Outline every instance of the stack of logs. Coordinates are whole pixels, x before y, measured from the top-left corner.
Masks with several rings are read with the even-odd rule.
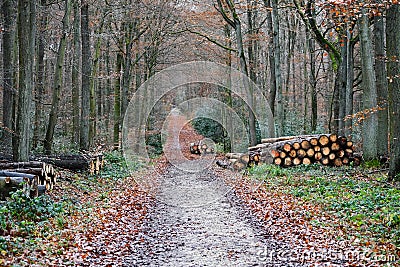
[[[199,154],[197,155],[204,154],[209,154],[214,153],[214,149],[213,148],[208,146],[207,144],[203,143],[190,143],[190,152],[193,154]]]
[[[285,167],[296,166],[301,164],[308,165],[314,163],[319,163],[326,166],[335,166],[339,167],[343,165],[348,165],[353,161],[355,166],[360,164],[360,157],[354,154],[353,142],[349,140],[345,137],[334,134],[322,134],[320,135],[292,136],[286,137],[262,139],[262,144],[253,147],[249,147],[250,152],[256,152],[260,153],[262,163],[263,162],[271,163]]]
[[[261,159],[260,154],[258,151],[251,151],[248,153],[227,153],[226,156],[228,158],[230,166],[235,170],[240,170],[257,165],[259,164]]]
[[[40,161],[51,164],[59,168],[66,169],[73,171],[88,171],[91,175],[95,174],[99,174],[104,165],[104,162],[102,154],[94,155],[80,154],[75,155],[68,155],[46,156],[35,158]]]
[[[0,198],[3,199],[11,194],[10,192],[22,187],[23,191],[26,196],[36,197],[42,194],[47,190],[52,190],[56,183],[57,175],[52,165],[37,161],[32,161],[28,162],[0,162]]]
[[[103,156],[101,155],[90,156],[81,154],[79,155],[72,155],[50,156],[36,157],[34,161],[24,162],[14,162],[6,161],[0,162],[0,199],[4,199],[10,195],[10,192],[15,191],[19,188],[21,188],[26,196],[35,197],[42,194],[47,190],[52,190],[56,183],[58,175],[53,166],[74,171],[87,171],[91,174],[99,174],[104,165]]]

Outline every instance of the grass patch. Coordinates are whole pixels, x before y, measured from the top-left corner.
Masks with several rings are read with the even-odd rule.
[[[356,235],[361,238],[379,242],[389,242],[399,246],[400,244],[400,189],[394,187],[382,182],[386,178],[381,175],[372,175],[365,172],[348,167],[340,168],[329,168],[316,165],[304,166],[293,168],[284,169],[273,165],[259,165],[249,171],[250,175],[264,181],[267,189],[276,190],[285,194],[290,194],[304,201],[319,205],[323,207],[325,211],[336,216],[340,221],[340,225],[346,225],[349,234]],[[332,227],[338,222],[332,222]],[[313,222],[314,226],[319,222]]]

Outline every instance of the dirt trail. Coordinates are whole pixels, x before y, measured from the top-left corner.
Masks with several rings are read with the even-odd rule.
[[[169,119],[167,142],[165,146],[165,153],[170,163],[160,179],[160,185],[156,205],[150,210],[136,242],[132,249],[133,255],[125,260],[125,266],[298,266],[300,265],[282,261],[272,262],[265,259],[266,253],[283,248],[281,244],[272,240],[265,230],[241,204],[234,194],[213,171],[208,158],[188,161],[182,153],[181,145],[179,141],[179,132],[185,123],[185,119],[175,110]],[[192,172],[200,167],[204,169],[199,172]]]

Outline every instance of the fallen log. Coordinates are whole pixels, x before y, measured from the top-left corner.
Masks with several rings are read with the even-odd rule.
[[[27,168],[44,168],[46,164],[44,162],[36,161],[31,161],[27,162],[6,162],[0,163],[0,169],[10,169]]]
[[[225,156],[229,159],[238,159],[240,158],[242,154],[240,153],[227,153]]]
[[[13,172],[22,173],[31,174],[41,176],[43,176],[45,172],[46,171],[42,168],[17,168],[15,169],[6,169],[3,171]]]
[[[257,165],[261,162],[262,158],[260,152],[256,151],[252,151],[248,153],[227,153],[225,156],[233,169],[237,171],[240,170]],[[217,161],[217,165],[221,167],[223,167],[221,163]]]
[[[80,155],[75,155],[77,156],[64,156],[44,157],[40,157],[40,160],[46,163],[53,164],[53,165],[63,169],[66,169],[74,171],[78,171],[87,170],[89,169],[89,165],[91,161],[88,157]]]
[[[0,163],[0,168],[4,171],[30,174],[37,175],[39,179],[38,185],[47,185],[47,190],[51,190],[54,186],[56,181],[55,180],[56,173],[53,166],[50,164],[38,161],[31,161],[29,162],[6,162]]]
[[[5,198],[10,196],[10,193],[15,191],[19,189],[22,189],[25,196],[30,197],[38,197],[38,176],[36,175],[21,173],[12,172],[4,171],[0,171],[0,198],[4,200]]]
[[[286,136],[273,138],[269,138],[261,139],[261,143],[274,143],[282,141],[286,141],[296,139],[300,139],[311,138],[319,135],[300,135],[298,136]]]
[[[248,166],[246,164],[239,160],[236,160],[233,164],[232,166],[234,170],[239,171],[244,169]]]
[[[59,168],[66,169],[73,171],[89,171],[90,174],[98,174],[101,170],[104,164],[103,157],[101,154],[97,155],[75,154],[73,155],[63,155],[47,156],[43,156],[35,158],[35,159],[46,163],[51,164]],[[49,176],[54,176],[55,174],[54,168],[51,166],[49,170],[50,173],[54,174]]]

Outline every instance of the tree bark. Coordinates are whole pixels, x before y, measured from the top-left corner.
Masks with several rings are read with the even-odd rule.
[[[269,101],[269,105],[271,109],[271,111],[274,117],[276,114],[275,105],[277,89],[277,84],[275,72],[275,66],[274,47],[274,43],[273,38],[269,38],[270,40],[268,44],[268,59],[270,67],[269,69],[270,71],[270,82]],[[273,36],[274,32],[272,18],[272,12],[267,12],[266,17],[267,15],[268,27],[268,34],[269,36]],[[266,0],[264,1],[265,7],[269,5],[267,1]]]
[[[378,118],[377,137],[377,152],[378,156],[388,156],[388,99],[387,78],[385,58],[385,30],[384,19],[382,15],[374,15],[374,29],[373,33],[374,39],[375,61],[376,86],[377,88],[377,103],[380,108],[377,114]],[[379,0],[376,3],[380,3],[383,1]]]
[[[30,136],[32,131],[31,124],[31,108],[33,84],[33,71],[35,48],[35,41],[36,23],[35,18],[36,14],[35,9],[35,2],[23,0],[18,0],[18,33],[19,55],[19,79],[18,102],[18,108],[16,124],[16,133],[13,144],[13,153],[14,161],[26,161],[29,159],[30,145]]]
[[[14,70],[15,64],[13,54],[14,56],[14,43],[16,31],[16,0],[9,0],[7,1],[3,1],[2,10],[2,14],[4,19],[4,23],[3,25],[4,29],[2,41],[3,43],[3,114],[3,136],[2,138],[7,149],[11,151],[12,147],[12,134],[14,130],[13,113],[14,115],[14,98],[15,94],[14,81]]]
[[[38,54],[37,63],[37,84],[35,88],[35,117],[33,137],[32,144],[33,149],[37,148],[39,144],[39,140],[44,133],[43,130],[42,120],[43,120],[43,105],[45,93],[45,66],[44,59],[45,55],[46,29],[48,22],[48,10],[46,4],[46,0],[41,0],[41,4],[40,21],[38,33],[39,35],[37,40],[38,42],[38,46],[37,50]]]
[[[113,135],[114,149],[119,149],[120,145],[120,137],[119,139],[120,134],[121,112],[121,101],[120,97],[121,93],[121,72],[123,57],[122,55],[119,51],[117,54],[116,64],[116,68],[115,71],[116,75],[114,87],[114,122]]]
[[[375,109],[377,106],[376,97],[377,99],[373,55],[371,55],[371,51],[373,51],[371,35],[369,28],[369,19],[367,14],[365,8],[362,8],[362,15],[359,22],[360,37],[361,55],[363,86],[363,113],[371,109]],[[377,117],[375,112],[368,112],[363,122],[362,130],[363,148],[363,156],[365,160],[371,160],[377,157]]]
[[[318,116],[318,107],[317,92],[316,88],[317,84],[316,75],[316,67],[315,46],[315,42],[314,38],[311,38],[310,34],[308,29],[306,29],[306,38],[308,41],[308,47],[310,55],[310,66],[309,81],[311,88],[311,131],[314,132],[317,130]]]
[[[81,31],[82,53],[82,77],[81,100],[81,114],[80,137],[80,150],[88,150],[90,146],[89,132],[90,110],[90,101],[91,79],[91,54],[90,47],[89,24],[89,7],[86,1],[81,5]]]
[[[400,45],[400,5],[394,4],[387,9],[386,22],[386,26],[387,56],[388,60],[387,67],[388,79],[389,105],[390,127],[391,125],[390,134],[391,138],[390,143],[390,153],[389,176],[389,180],[393,180],[400,181],[400,106],[400,80],[399,76],[400,70],[400,50],[398,49]]]
[[[55,127],[57,123],[60,97],[63,79],[62,77],[64,61],[65,53],[67,42],[67,34],[69,26],[69,19],[71,8],[71,0],[65,0],[65,10],[64,16],[62,22],[62,36],[59,44],[57,60],[54,78],[52,102],[46,134],[44,145],[44,149],[46,154],[51,154],[52,150],[54,134]]]
[[[276,125],[276,133],[278,137],[284,135],[284,106],[282,90],[281,75],[281,66],[280,64],[281,60],[280,58],[281,54],[280,49],[280,45],[281,45],[279,40],[280,36],[279,20],[278,5],[278,0],[269,0],[270,5],[272,9],[272,25],[273,33],[274,61],[274,71],[275,77],[274,75],[276,90],[276,107],[275,111]],[[263,2],[266,3],[266,1]]]
[[[131,81],[131,74],[132,58],[133,36],[133,32],[132,32],[135,25],[132,25],[132,23],[127,23],[125,31],[126,31],[125,36],[126,40],[125,41],[125,51],[124,70],[122,76],[122,85],[121,108],[121,115],[124,116],[129,103],[129,89]]]
[[[355,42],[351,40],[351,34],[349,29],[346,30],[347,35],[346,42],[347,40],[346,50],[347,48],[346,55],[346,66],[347,72],[346,79],[345,100],[345,116],[353,115],[353,97],[354,75],[354,58],[353,60],[354,48]],[[351,136],[352,132],[352,119],[348,117],[344,122],[344,128],[343,135]]]
[[[99,86],[99,80],[98,75],[100,71],[101,49],[102,37],[98,37],[96,41],[94,51],[93,61],[93,65],[91,77],[92,77],[90,87],[90,119],[89,140],[93,140],[96,135],[97,127],[97,120],[101,114],[101,94]],[[104,23],[102,20],[96,32],[100,36],[103,31],[103,27]],[[96,110],[96,105],[100,109],[99,113],[97,108]],[[100,102],[95,100],[100,98]]]
[[[74,46],[73,57],[72,77],[72,94],[71,98],[72,106],[72,143],[78,147],[79,142],[80,130],[80,114],[79,95],[80,81],[79,76],[81,69],[81,57],[82,53],[81,46],[81,23],[80,4],[80,0],[74,0],[73,7],[74,20],[73,25],[73,40]]]

